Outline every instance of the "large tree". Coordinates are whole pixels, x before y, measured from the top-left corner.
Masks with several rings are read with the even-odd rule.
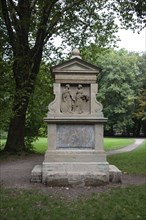
[[[100,90],[99,97],[102,101],[104,106],[104,114],[108,117],[107,130],[112,136],[116,132],[127,132],[129,128],[133,127],[132,113],[134,108],[135,90],[133,87],[136,81],[136,74],[138,71],[138,65],[137,67],[138,59],[138,55],[134,54],[130,54],[124,50],[118,51],[111,51],[105,55],[101,61],[101,65],[103,66],[103,77],[100,83]]]
[[[140,54],[133,52],[129,52],[124,49],[118,51],[111,49],[100,49],[95,45],[91,45],[82,51],[84,58],[90,62],[92,62],[102,68],[102,72],[97,78],[99,85],[99,92],[97,98],[104,106],[103,110],[104,114],[108,119],[108,121],[105,126],[106,130],[106,134],[113,135],[116,133],[127,135],[133,134],[133,136],[139,136],[141,131],[145,134],[146,112],[146,100],[145,96],[146,92],[146,67],[145,69],[146,53]]]
[[[3,30],[7,31],[8,41],[12,51],[13,69],[13,76],[15,83],[15,90],[12,111],[12,116],[10,122],[5,150],[12,151],[20,151],[25,150],[24,138],[25,136],[25,126],[26,114],[31,96],[34,90],[36,78],[38,74],[45,46],[47,47],[48,51],[47,50],[48,55],[51,54],[53,43],[53,38],[58,35],[62,37],[63,41],[67,40],[70,45],[75,45],[86,44],[86,42],[95,41],[101,46],[109,45],[115,39],[114,34],[116,30],[116,26],[114,22],[115,18],[115,14],[114,10],[117,11],[118,16],[122,15],[121,19],[131,26],[137,21],[134,19],[135,6],[137,6],[137,1],[127,1],[127,5],[122,1],[113,1],[77,0],[48,0],[1,0],[1,6],[3,18],[0,22],[4,23]],[[142,12],[139,16],[139,24],[143,19],[143,9]]]
[[[143,133],[146,138],[146,53],[144,53],[139,56],[139,60],[138,64],[139,70],[136,76],[137,83],[136,81],[135,86],[136,95],[135,100],[135,106],[133,114],[133,122],[134,120],[133,132],[134,136],[139,136],[141,132],[142,133]]]

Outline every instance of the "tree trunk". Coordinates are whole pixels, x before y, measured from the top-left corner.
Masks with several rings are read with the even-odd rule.
[[[35,76],[34,78],[30,80],[30,72],[31,74],[30,64],[27,59],[25,59],[19,58],[18,60],[17,58],[13,65],[13,70],[16,84],[14,101],[13,102],[12,115],[9,126],[8,133],[7,141],[5,147],[5,151],[13,152],[17,152],[24,151],[25,149],[24,136],[25,138],[25,123],[26,113],[29,101],[29,99],[33,92],[35,81]]]
[[[145,119],[142,123],[142,131],[145,138],[146,136],[146,121]]]
[[[36,0],[32,3],[28,0],[26,1],[18,1],[18,4],[12,3],[8,1],[2,1],[2,12],[7,30],[8,31],[9,41],[12,47],[14,64],[13,62],[13,76],[15,80],[16,86],[12,112],[12,117],[10,121],[7,140],[5,150],[13,152],[25,150],[25,145],[24,141],[25,133],[25,124],[26,114],[29,102],[30,97],[33,93],[34,90],[36,77],[39,71],[42,55],[43,48],[45,43],[45,38],[49,39],[53,33],[51,29],[51,33],[47,37],[48,27],[48,19],[51,13],[51,11],[57,1],[50,1],[50,3],[43,4],[42,9],[42,17],[40,14],[40,23],[38,20],[38,29],[36,32],[35,41],[33,47],[30,37],[31,33],[36,29],[31,21],[34,12],[32,12],[36,5]],[[52,21],[54,25],[56,25],[56,17],[55,22]]]
[[[25,134],[25,115],[15,115],[11,120],[10,122],[8,134],[7,141],[5,147],[5,151],[12,152],[21,152],[25,150],[24,138]]]
[[[36,56],[30,56],[30,52],[23,54],[17,54],[17,56],[15,59],[13,66],[13,71],[16,84],[15,96],[13,104],[13,109],[12,116],[9,127],[7,141],[5,147],[5,151],[14,152],[20,152],[26,150],[26,147],[24,142],[25,134],[25,124],[26,114],[29,102],[29,100],[34,91],[35,85],[36,77],[39,71],[42,55],[42,50],[43,46],[39,48],[39,49],[35,55]]]
[[[24,90],[23,85],[23,83],[21,87],[20,84],[17,88],[16,86],[15,97],[13,103],[13,108],[12,117],[10,120],[9,128],[8,132],[7,143],[6,141],[5,151],[13,152],[17,152],[24,151],[25,149],[24,136],[25,138],[25,123],[26,113],[29,101],[29,97],[30,93],[29,92],[29,96],[26,89],[26,86]]]
[[[133,132],[133,136],[135,137],[139,137],[140,136],[141,124],[141,119],[134,119],[134,123]]]

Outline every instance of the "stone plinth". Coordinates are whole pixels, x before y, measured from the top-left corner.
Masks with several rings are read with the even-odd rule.
[[[113,166],[110,167],[106,159],[106,154],[103,148],[103,129],[104,123],[108,120],[103,116],[102,109],[102,104],[96,100],[96,95],[98,89],[95,76],[99,74],[100,70],[97,66],[90,64],[82,60],[77,50],[74,50],[72,59],[56,66],[52,68],[52,73],[55,79],[54,90],[55,98],[53,102],[49,104],[47,117],[44,119],[48,125],[48,148],[45,154],[44,161],[41,166],[35,166],[32,172],[31,179],[32,182],[41,182],[50,186],[64,186],[68,185],[93,186],[97,186],[101,184],[107,184],[110,180],[113,182],[121,182],[121,172]]]

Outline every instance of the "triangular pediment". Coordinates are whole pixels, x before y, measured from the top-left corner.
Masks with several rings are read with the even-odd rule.
[[[86,71],[91,70],[89,67],[76,62],[77,63],[71,63],[73,64],[66,65],[61,68],[60,69],[60,70],[65,71],[65,70],[70,71],[68,70],[82,71]]]
[[[99,72],[100,70],[101,69],[96,66],[91,64],[81,59],[77,58],[74,58],[70,60],[56,66],[52,67],[52,72],[67,72],[65,71],[70,72],[74,71],[77,72]]]

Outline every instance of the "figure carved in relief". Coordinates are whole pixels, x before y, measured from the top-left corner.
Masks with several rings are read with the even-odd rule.
[[[62,94],[61,109],[60,109],[62,113],[71,113],[72,111],[73,102],[73,98],[71,94],[70,85],[68,84],[66,84],[65,88]]]
[[[74,112],[78,113],[80,114],[84,112],[84,107],[86,103],[87,101],[88,103],[89,97],[85,94],[84,93],[83,88],[81,84],[79,84],[78,87],[78,89],[76,93],[75,100],[73,108]]]

